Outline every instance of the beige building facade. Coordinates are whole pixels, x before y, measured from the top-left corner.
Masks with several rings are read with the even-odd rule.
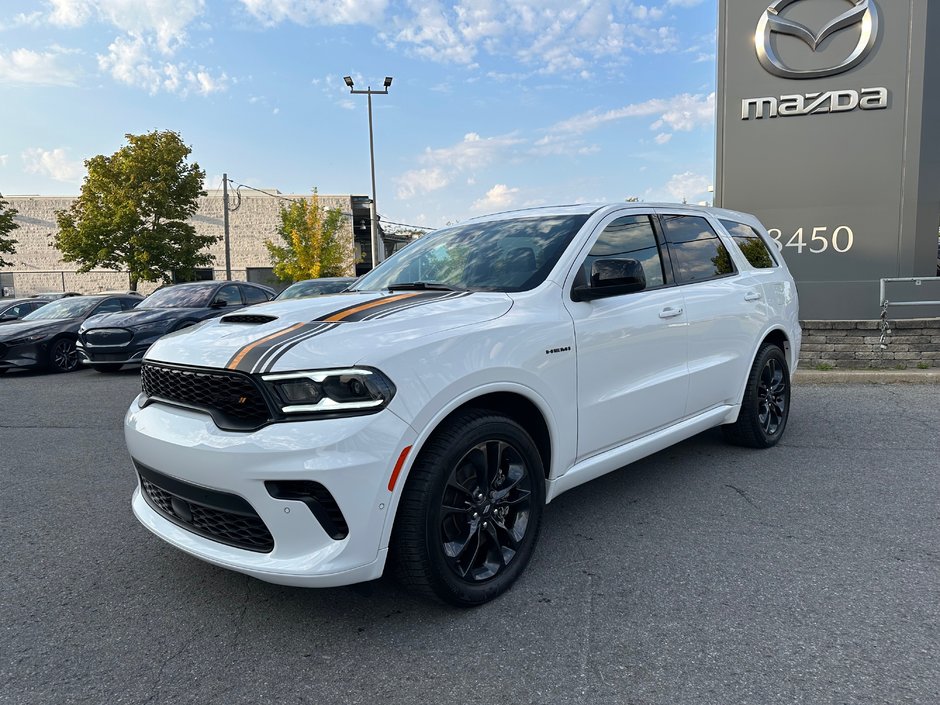
[[[27,296],[42,292],[67,291],[88,294],[108,290],[126,290],[129,285],[128,273],[106,270],[78,273],[76,263],[64,262],[53,244],[57,229],[55,211],[68,209],[76,197],[56,196],[4,195],[9,207],[18,210],[15,220],[19,226],[11,235],[18,241],[12,267],[0,268],[0,283],[6,295]],[[229,192],[229,218],[231,279],[274,284],[271,259],[263,243],[267,240],[278,241],[279,210],[291,200],[299,200],[310,196],[284,194],[272,189],[258,191],[241,189]],[[345,215],[341,233],[349,244],[348,276],[354,276],[371,268],[369,198],[349,195],[319,195],[320,206],[330,209],[337,208]],[[214,259],[211,274],[207,269],[200,272],[203,278],[226,279],[223,215],[223,192],[215,189],[199,199],[198,213],[191,220],[198,233],[217,236],[220,240],[209,249]],[[146,294],[161,286],[161,282],[140,282],[139,290]]]

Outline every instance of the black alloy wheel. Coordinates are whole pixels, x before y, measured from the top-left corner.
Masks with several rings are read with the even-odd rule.
[[[767,448],[776,444],[783,435],[789,415],[791,390],[789,370],[784,353],[777,345],[766,344],[757,354],[749,375],[738,419],[735,423],[721,427],[727,440],[735,444],[755,448]]]
[[[524,458],[515,447],[504,441],[490,440],[474,446],[457,463],[450,474],[439,510],[440,539],[443,552],[449,568],[461,579],[478,583],[493,578],[512,563],[526,535],[531,508],[531,480]]]
[[[64,337],[55,340],[52,344],[49,350],[49,366],[52,371],[63,373],[74,371],[78,366],[79,362],[78,353],[75,345],[75,341],[69,338]]]
[[[508,589],[523,571],[534,551],[544,505],[544,472],[539,452],[525,429],[510,418],[489,411],[472,409],[456,414],[438,429],[422,450],[406,482],[396,518],[391,547],[400,581],[414,590],[457,606],[474,606],[489,601]]]

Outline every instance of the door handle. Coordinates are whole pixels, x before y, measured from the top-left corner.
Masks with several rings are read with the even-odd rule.
[[[762,295],[760,292],[752,291],[747,293],[744,297],[745,301],[756,301],[762,299]]]
[[[679,308],[667,307],[660,312],[659,315],[660,318],[665,319],[678,316],[683,313],[683,309],[680,306]]]

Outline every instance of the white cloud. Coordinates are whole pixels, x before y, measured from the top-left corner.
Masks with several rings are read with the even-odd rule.
[[[672,133],[661,133],[657,134],[654,140],[657,144],[662,145],[666,144],[670,141],[672,137]]]
[[[77,73],[74,67],[65,65],[62,58],[71,52],[58,48],[53,48],[47,51],[39,52],[22,48],[13,50],[7,54],[0,52],[0,84],[25,85],[71,86],[76,84]]]
[[[28,173],[42,175],[58,181],[73,183],[79,183],[85,172],[83,164],[79,161],[75,161],[68,159],[65,149],[59,148],[48,150],[40,148],[28,148],[21,154],[24,170]]]
[[[451,181],[450,177],[440,168],[409,170],[396,179],[398,184],[397,197],[403,199],[407,199],[419,194],[428,193],[446,187]]]
[[[9,155],[4,154],[0,154],[0,167],[2,167],[6,166],[9,156]]]
[[[701,4],[704,0],[667,0],[667,5],[672,6],[678,7],[689,8]]]
[[[457,175],[467,173],[472,177],[472,172],[488,166],[525,141],[513,135],[485,138],[472,132],[465,135],[461,141],[449,147],[434,149],[428,148],[419,158],[422,168],[406,172],[396,179],[398,186],[398,197],[403,199],[440,189],[450,184]]]
[[[658,117],[649,127],[665,135],[664,128],[668,128],[674,131],[691,131],[696,128],[713,124],[715,117],[715,93],[705,95],[682,94],[665,99],[655,99],[602,112],[592,111],[575,116],[558,123],[548,130],[548,138],[560,139],[567,135],[579,135],[599,128],[607,124],[634,117]],[[660,136],[657,140],[666,139]]]
[[[380,24],[389,0],[240,0],[245,8],[254,16],[267,25],[273,25],[286,21],[304,25],[317,24],[335,25],[344,24]]]
[[[696,197],[707,194],[708,189],[712,182],[711,178],[707,176],[687,171],[685,173],[673,175],[665,187],[666,190],[674,200],[679,201],[686,200],[690,202],[695,202],[700,199]]]
[[[508,208],[514,203],[519,192],[519,188],[511,188],[504,184],[496,184],[486,193],[484,197],[474,202],[471,207],[476,211],[490,211],[504,209]]]
[[[185,44],[186,38],[185,31],[189,24],[204,12],[206,0],[51,0],[53,8],[48,18],[53,24],[69,27],[79,27],[94,19],[106,22],[129,34],[154,36],[155,44],[162,53],[169,54],[178,46]]]
[[[176,63],[166,60],[154,59],[154,43],[139,35],[130,35],[126,37],[118,37],[108,48],[108,55],[98,55],[98,64],[100,69],[109,73],[116,81],[148,91],[152,95],[162,91],[182,95],[195,93],[205,96],[228,89],[229,77],[224,73],[213,75],[206,67],[192,65],[185,62]]]
[[[35,27],[40,25],[44,17],[44,13],[40,11],[36,11],[29,13],[19,13],[14,16],[13,19],[5,22],[0,21],[0,30],[14,29],[20,27]]]

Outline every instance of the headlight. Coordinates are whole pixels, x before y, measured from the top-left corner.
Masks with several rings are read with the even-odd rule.
[[[281,411],[286,414],[334,414],[348,412],[367,412],[378,411],[389,403],[395,392],[394,384],[378,370],[357,367],[337,369],[296,372],[263,375],[262,379],[281,406]]]
[[[39,333],[37,334],[29,335],[24,337],[6,341],[6,345],[10,347],[38,342],[48,337],[49,333]]]

